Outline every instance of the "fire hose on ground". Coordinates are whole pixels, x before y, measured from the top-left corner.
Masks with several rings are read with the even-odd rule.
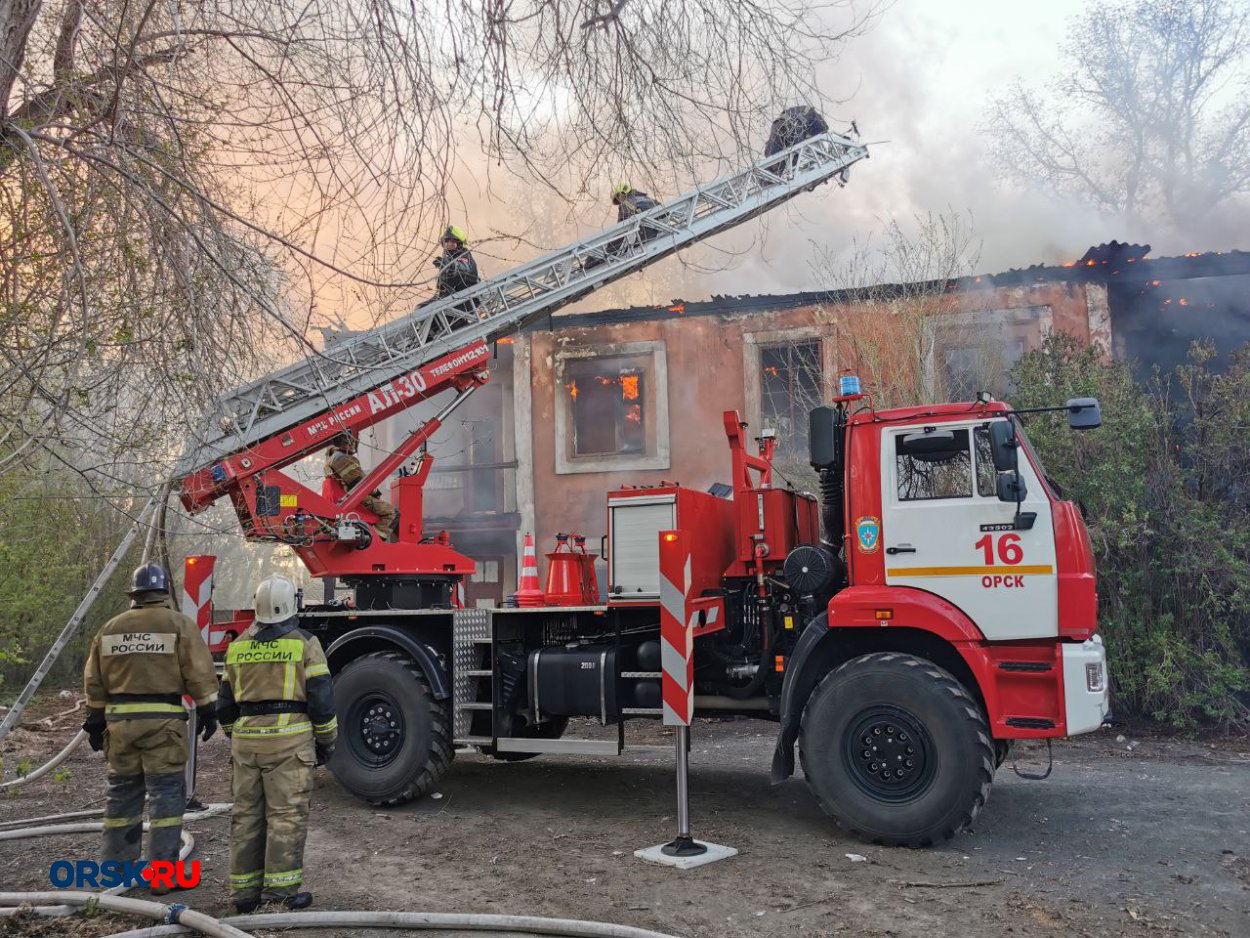
[[[675,938],[670,934],[610,923],[501,914],[405,912],[387,911],[318,911],[236,916],[219,920],[182,906],[87,893],[30,892],[26,893],[0,893],[0,906],[13,907],[29,903],[60,902],[76,907],[88,907],[142,916],[163,924],[116,933],[108,938],[159,938],[196,933],[214,938],[254,938],[244,928],[320,928],[393,929],[511,933],[570,938]],[[35,914],[42,914],[44,909],[36,905]]]
[[[4,782],[0,782],[0,790],[19,787],[34,781],[54,770],[77,748],[86,737],[86,731],[80,730],[59,753],[46,763],[38,768],[26,774]]]

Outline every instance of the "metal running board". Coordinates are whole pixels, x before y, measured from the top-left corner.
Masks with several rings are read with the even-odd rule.
[[[507,738],[500,738],[493,743],[496,751],[509,752],[585,754],[590,755],[619,755],[621,750],[616,740],[559,739],[551,740],[542,740]]]
[[[753,218],[834,177],[845,183],[849,166],[868,156],[868,149],[853,138],[831,132],[811,138],[588,237],[444,299],[426,304],[399,320],[335,344],[333,348],[275,372],[220,398],[205,418],[203,435],[190,442],[177,472],[183,477],[326,411],[356,395],[375,389],[423,364],[479,340],[496,340],[551,312],[687,246]]]

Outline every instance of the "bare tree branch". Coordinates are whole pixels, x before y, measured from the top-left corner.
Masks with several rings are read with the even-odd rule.
[[[1003,169],[1021,181],[1041,183],[1062,194],[1094,199],[1099,206],[1137,219],[1166,218],[1182,227],[1198,225],[1213,208],[1250,190],[1250,7],[1225,0],[1122,0],[1117,5],[1096,7],[1075,23],[1063,51],[1062,76],[1044,94],[1016,84],[992,101],[984,128],[993,136]]]

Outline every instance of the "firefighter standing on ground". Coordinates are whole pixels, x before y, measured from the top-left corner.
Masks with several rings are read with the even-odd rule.
[[[350,431],[345,431],[335,438],[328,450],[324,476],[336,479],[348,492],[366,476],[356,455],[358,444],[356,436]],[[392,542],[397,540],[399,518],[397,510],[382,498],[380,490],[376,490],[362,500],[361,505],[378,516],[377,529],[384,539]]]
[[[300,890],[314,766],[325,764],[333,753],[337,726],[329,668],[318,640],[298,627],[296,589],[291,580],[275,574],[260,583],[255,594],[255,623],[229,646],[218,708],[224,730],[232,739],[234,805],[230,841],[230,883],[233,903],[240,912],[251,912],[262,902],[278,902],[298,910],[312,904],[312,894]]]
[[[184,693],[195,701],[203,740],[210,738],[218,727],[215,709],[218,688],[212,657],[194,621],[169,607],[168,578],[160,564],[145,564],[134,571],[130,592],[131,609],[109,620],[93,639],[83,672],[88,717],[83,725],[93,750],[105,752],[108,768],[102,859],[106,861],[139,860],[145,793],[148,799],[150,823],[149,861],[176,862],[180,851],[182,817],[186,801],[184,772],[188,756],[187,715],[182,702]],[[155,895],[169,891],[167,887],[154,887]]]

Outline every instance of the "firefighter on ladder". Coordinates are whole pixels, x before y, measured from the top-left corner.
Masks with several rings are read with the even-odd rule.
[[[473,286],[480,282],[479,272],[474,257],[467,247],[467,234],[463,229],[450,224],[445,230],[442,237],[443,255],[435,259],[434,265],[439,271],[437,279],[436,298],[442,298]]]
[[[260,582],[255,595],[255,623],[229,645],[218,710],[224,731],[232,738],[234,804],[230,840],[230,882],[233,904],[242,913],[253,911],[263,902],[279,902],[290,909],[309,907],[313,894],[300,890],[314,767],[325,764],[333,753],[337,729],[332,684],[326,659],[317,639],[298,628],[296,587],[288,578],[276,574]]]
[[[358,441],[353,431],[344,431],[335,438],[328,449],[324,476],[336,479],[343,487],[345,491],[349,491],[364,478],[365,474],[357,457]],[[376,490],[361,501],[362,506],[378,516],[377,529],[384,539],[392,542],[397,540],[399,517],[396,509],[380,497],[382,492]]]
[[[88,716],[83,726],[93,750],[105,752],[108,768],[102,858],[106,861],[139,860],[145,793],[148,801],[150,834],[148,860],[174,862],[180,853],[182,817],[186,801],[184,772],[188,756],[187,715],[181,699],[187,694],[195,701],[203,740],[210,738],[218,727],[215,711],[218,689],[213,659],[198,628],[191,619],[169,607],[169,587],[165,570],[158,564],[144,564],[134,571],[130,590],[131,608],[108,621],[93,639],[83,672]],[[157,885],[150,892],[160,895],[173,887]]]
[[[640,213],[659,205],[659,203],[644,192],[634,189],[629,183],[619,183],[611,190],[611,201],[617,208],[618,223],[623,222]],[[621,238],[610,241],[606,249],[610,255],[620,257],[626,254],[627,239]],[[652,228],[642,228],[639,233],[639,243],[644,244],[658,236],[660,232]]]

